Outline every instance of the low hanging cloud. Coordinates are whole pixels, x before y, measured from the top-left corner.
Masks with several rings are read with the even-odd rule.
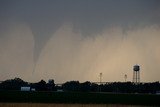
[[[132,66],[135,64],[140,64],[141,68],[141,82],[152,81],[159,81],[160,67],[159,68],[160,60],[159,56],[160,52],[159,42],[160,38],[160,29],[157,25],[149,26],[139,29],[134,29],[128,30],[124,33],[122,27],[114,27],[104,29],[101,33],[94,36],[83,36],[82,33],[75,32],[74,27],[72,23],[67,23],[62,26],[54,33],[41,52],[38,60],[36,66],[34,66],[34,40],[32,32],[28,24],[20,22],[12,23],[14,22],[5,22],[2,30],[1,28],[1,33],[3,36],[0,41],[0,50],[1,52],[0,57],[1,79],[4,80],[10,78],[19,77],[25,80],[30,81],[38,81],[42,79],[47,80],[51,78],[60,83],[71,80],[78,80],[82,82],[87,80],[92,81],[99,81],[99,73],[102,72],[103,74],[103,81],[124,81],[124,74],[129,75],[127,80],[132,81],[132,72],[133,74]],[[35,70],[33,73],[33,68]]]
[[[49,1],[39,0],[30,1],[22,0],[16,0],[12,1],[8,0],[0,0],[0,22],[6,21],[10,20],[15,19],[19,21],[23,21],[27,23],[32,31],[34,38],[35,43],[34,48],[34,59],[35,63],[36,63],[43,48],[51,37],[53,33],[62,26],[64,22],[69,22],[73,23],[73,27],[74,31],[79,32],[84,36],[94,36],[100,34],[103,30],[112,26],[116,26],[121,27],[124,31],[131,27],[133,29],[137,29],[141,27],[144,27],[156,24],[156,25],[160,26],[160,0],[121,0],[120,1],[114,0],[103,0],[99,1],[95,0],[84,0],[86,1],[80,0],[81,1],[75,0],[47,0]],[[1,39],[1,34],[0,37]]]
[[[69,80],[74,80],[87,81],[85,80],[95,81],[99,80],[98,76],[100,72],[103,72],[103,81],[123,81],[124,74],[128,74],[128,80],[132,80],[132,66],[137,63],[141,65],[141,81],[156,81],[160,79],[158,78],[159,72],[159,66],[160,60],[158,56],[160,52],[159,46],[160,14],[160,4],[159,0],[119,0],[121,1],[113,0],[100,0],[102,1],[92,0],[79,1],[71,0],[58,0],[50,1],[36,0],[32,1],[20,0],[16,0],[12,1],[8,0],[0,0],[0,66],[1,78],[2,80],[14,77],[20,77],[23,79],[30,81],[38,81],[41,79],[46,79],[52,78],[59,82],[63,82]]]
[[[99,81],[99,73],[102,72],[103,74],[103,81],[123,81],[124,74],[128,74],[128,80],[132,82],[132,72],[133,74],[132,66],[137,63],[141,65],[141,80],[146,82],[147,81],[155,81],[159,80],[160,68],[159,66],[160,62],[159,53],[160,55],[160,41],[159,43],[160,38],[159,36],[160,32],[160,28],[156,26],[151,26],[136,30],[128,30],[125,34],[121,28],[115,27],[109,29],[105,29],[101,35],[97,35],[93,37],[85,37],[80,34],[73,31],[73,26],[66,24],[60,28],[52,37],[48,42],[41,54],[37,64],[36,69],[35,75],[39,78],[43,78],[47,80],[49,78],[54,78],[58,82],[63,82],[71,80],[90,81]]]
[[[20,22],[16,22],[16,23],[12,21],[10,23],[9,21],[1,23],[0,29],[1,27],[1,31],[0,34],[4,37],[1,37],[0,42],[0,70],[1,74],[0,76],[1,80],[3,80],[17,77],[22,78],[25,80],[29,80],[31,77],[33,69],[33,59],[34,41],[32,32],[26,23]]]

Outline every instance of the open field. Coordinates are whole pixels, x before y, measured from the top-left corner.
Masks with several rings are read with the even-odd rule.
[[[131,105],[149,105],[160,106],[160,95],[141,94],[122,94],[104,93],[95,93],[69,92],[30,92],[12,91],[0,91],[0,102],[5,103],[3,104],[12,103],[46,103],[46,104],[50,103],[58,104],[56,103],[65,104],[114,104]]]
[[[140,106],[136,105],[128,105],[114,104],[51,104],[53,103],[49,104],[35,103],[0,103],[0,107],[145,107],[147,106],[143,106],[139,105]]]

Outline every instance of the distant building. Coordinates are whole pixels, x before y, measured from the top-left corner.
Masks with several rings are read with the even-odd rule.
[[[35,88],[31,88],[31,91],[36,91],[36,89]]]
[[[64,92],[63,89],[58,89],[57,92]]]
[[[32,88],[28,86],[24,87],[21,87],[21,91],[36,91],[36,89],[34,88]]]
[[[31,91],[31,87],[21,87],[21,91]]]
[[[160,95],[160,91],[157,91],[156,94],[159,95]]]

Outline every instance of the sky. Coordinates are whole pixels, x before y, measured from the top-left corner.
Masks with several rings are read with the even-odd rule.
[[[124,81],[124,75],[127,74],[127,81],[132,81],[133,75],[133,65],[138,64],[140,67],[141,82],[149,82],[160,81],[160,30],[160,0],[33,0],[0,0],[0,80],[4,80],[18,77],[26,81],[32,82],[36,82],[42,79],[46,81],[49,79],[54,79],[56,83],[62,83],[67,81],[76,80],[81,82],[88,81],[99,81],[99,74],[102,73],[102,81],[109,82]]]

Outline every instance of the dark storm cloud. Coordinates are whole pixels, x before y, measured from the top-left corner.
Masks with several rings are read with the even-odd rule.
[[[99,1],[95,0],[87,0],[83,1],[75,0],[66,0],[62,1],[56,0],[50,1],[36,0],[32,1],[20,0],[11,1],[5,0],[6,1],[1,1],[1,18],[5,18],[6,20],[6,16],[11,17],[17,18],[28,22],[33,27],[33,31],[36,30],[36,34],[38,32],[48,32],[55,29],[61,25],[64,21],[71,21],[75,26],[75,30],[76,28],[85,33],[86,32],[90,33],[95,32],[100,32],[104,27],[108,26],[117,25],[125,27],[131,24],[132,25],[140,24],[141,25],[159,24],[159,10],[160,2],[157,0],[140,0],[142,1],[136,0],[103,0]]]

